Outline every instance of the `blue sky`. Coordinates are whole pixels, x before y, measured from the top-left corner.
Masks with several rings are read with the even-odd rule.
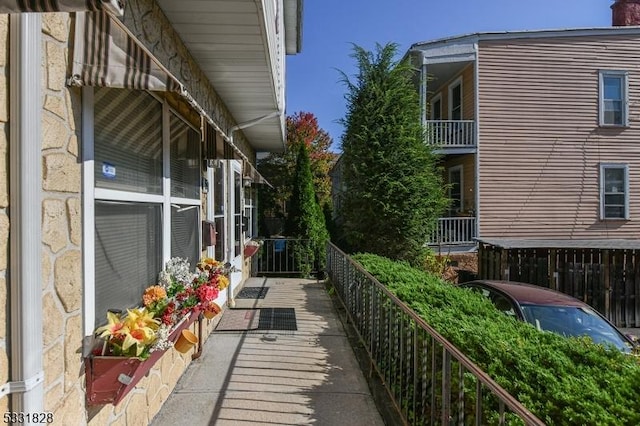
[[[336,121],[345,116],[345,87],[340,81],[339,69],[351,77],[356,71],[354,60],[350,57],[353,43],[372,51],[377,43],[384,44],[391,42],[399,43],[399,55],[403,55],[413,43],[455,35],[485,31],[528,30],[592,27],[606,27],[611,25],[611,0],[356,0],[304,0],[302,50],[300,54],[287,57],[287,85],[286,110],[287,116],[299,111],[312,112],[318,119],[320,127],[329,133],[334,140],[332,150],[337,152],[343,129]]]

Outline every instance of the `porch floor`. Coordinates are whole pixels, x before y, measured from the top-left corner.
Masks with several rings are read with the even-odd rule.
[[[316,425],[384,425],[339,317],[322,282],[291,278],[260,278],[246,280],[244,287],[270,287],[264,299],[236,299],[236,309],[271,308],[294,308],[297,330],[254,330],[247,332],[213,331],[204,345],[201,357],[191,363],[162,408],[152,421],[151,426],[186,424],[191,426],[208,425],[257,425],[261,424]]]

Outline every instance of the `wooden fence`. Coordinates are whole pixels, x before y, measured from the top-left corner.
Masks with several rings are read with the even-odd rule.
[[[599,311],[618,327],[640,327],[640,250],[625,249],[527,248],[506,248],[480,243],[478,253],[478,278],[485,279],[509,280],[534,284],[560,291],[584,301]]]

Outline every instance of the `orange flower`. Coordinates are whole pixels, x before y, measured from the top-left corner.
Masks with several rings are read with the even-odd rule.
[[[153,303],[166,298],[167,296],[165,289],[163,287],[156,285],[157,286],[152,286],[146,289],[143,296],[143,300],[144,306],[148,307]]]

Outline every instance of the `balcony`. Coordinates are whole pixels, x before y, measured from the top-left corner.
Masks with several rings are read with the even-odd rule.
[[[467,217],[447,217],[438,219],[438,225],[432,234],[429,240],[429,245],[443,245],[447,246],[464,245],[470,245],[475,244],[476,230],[476,217],[471,216]]]
[[[426,128],[426,139],[427,143],[437,145],[437,152],[444,154],[453,154],[457,153],[462,154],[475,152],[476,147],[475,124],[475,120],[428,120],[425,122]]]

